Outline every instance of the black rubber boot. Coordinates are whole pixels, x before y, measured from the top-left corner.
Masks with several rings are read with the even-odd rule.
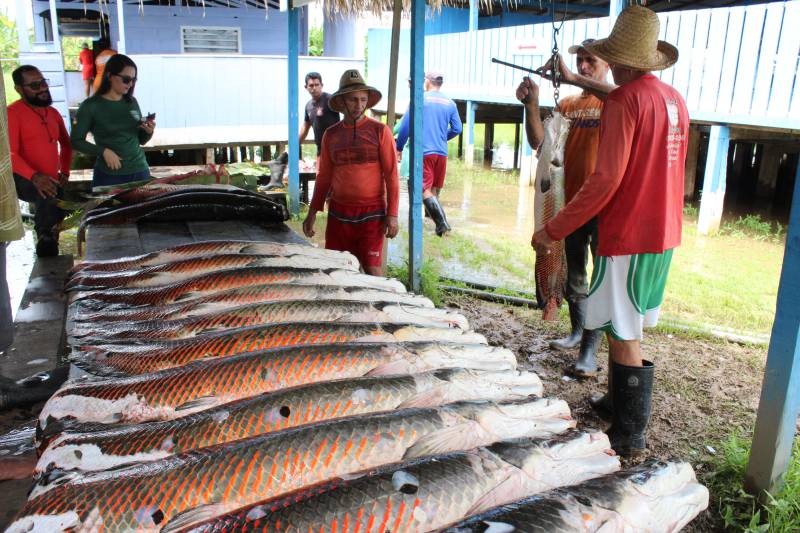
[[[283,177],[287,164],[275,160],[267,163],[267,165],[270,170],[270,180],[266,187],[267,190],[279,189],[284,187],[283,181]]]
[[[54,257],[59,255],[59,231],[54,229],[48,232],[43,232],[37,235],[36,250],[36,255],[39,257]]]
[[[602,331],[598,330],[583,330],[578,358],[573,370],[573,375],[582,378],[594,377],[597,373],[596,353],[602,337]]]
[[[646,430],[651,413],[651,405],[654,376],[654,365],[649,361],[643,361],[643,367],[634,367],[618,364],[612,362],[610,373],[613,377],[613,386],[612,393],[614,409],[612,424],[607,433],[611,442],[611,446],[617,454],[626,457],[633,457],[640,455],[646,451]]]
[[[443,209],[437,198],[433,195],[432,197],[422,199],[424,204],[436,225],[436,230],[435,228],[436,235],[440,237],[451,230],[451,228],[448,223]]]
[[[581,342],[585,320],[586,304],[586,299],[582,298],[575,302],[568,302],[569,313],[571,325],[571,333],[566,337],[554,340],[549,343],[550,348],[560,350],[570,350],[576,348]]]

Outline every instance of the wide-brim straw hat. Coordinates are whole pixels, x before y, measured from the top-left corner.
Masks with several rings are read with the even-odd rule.
[[[331,110],[341,113],[345,112],[344,102],[342,97],[347,94],[358,91],[366,91],[369,93],[367,105],[367,109],[374,107],[382,98],[381,92],[374,88],[366,84],[360,72],[356,69],[345,70],[340,79],[339,88],[330,98],[328,105]]]
[[[608,38],[586,43],[582,46],[590,53],[611,64],[636,70],[646,71],[661,70],[668,68],[677,62],[679,54],[677,48],[671,44],[658,39],[660,23],[656,13],[649,9],[638,5],[631,5],[620,13]]]

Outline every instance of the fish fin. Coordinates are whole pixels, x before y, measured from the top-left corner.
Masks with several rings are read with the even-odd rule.
[[[425,436],[418,440],[406,450],[402,460],[407,460],[418,457],[437,455],[450,452],[456,450],[464,450],[473,448],[480,445],[479,431],[476,431],[475,423],[462,423],[441,430]]]
[[[130,377],[130,375],[126,373],[101,364],[91,359],[78,356],[80,357],[70,357],[69,361],[80,369],[86,371],[94,377],[109,378],[119,378]]]
[[[366,373],[365,376],[384,376],[410,373],[408,367],[408,362],[403,360],[396,361],[393,361],[377,366]]]
[[[441,387],[436,387],[410,398],[403,402],[397,407],[398,409],[409,408],[423,408],[441,406],[445,398],[445,394]]]
[[[519,499],[520,494],[527,494],[531,491],[525,492],[524,483],[520,476],[523,475],[520,470],[506,477],[496,485],[485,493],[477,500],[470,507],[465,516],[480,514],[490,509],[514,500]]]
[[[202,296],[202,293],[197,291],[191,291],[180,295],[173,299],[174,302],[181,302],[191,300]]]
[[[168,533],[178,531],[190,525],[205,521],[217,516],[221,515],[228,511],[228,507],[220,503],[202,505],[182,512],[168,522],[160,531],[163,533]]]
[[[204,396],[191,400],[180,405],[176,407],[175,411],[180,411],[199,408],[204,408],[202,409],[213,407],[219,404],[219,399],[215,396]]]

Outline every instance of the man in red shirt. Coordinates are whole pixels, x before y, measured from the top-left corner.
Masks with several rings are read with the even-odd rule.
[[[8,106],[9,141],[14,179],[18,197],[34,205],[36,210],[34,224],[37,237],[36,251],[38,256],[58,256],[59,225],[66,213],[55,204],[69,177],[72,153],[69,137],[62,118],[56,109],[51,106],[52,100],[47,81],[36,67],[24,64],[13,71],[12,77],[21,99]]]
[[[94,57],[92,52],[89,48],[87,43],[83,43],[81,52],[79,54],[79,61],[81,65],[82,77],[84,84],[86,98],[90,97],[93,77],[94,79]]]
[[[323,210],[327,198],[329,202],[325,242],[325,248],[350,252],[358,258],[363,269],[369,275],[383,275],[382,254],[384,237],[393,238],[398,234],[399,182],[394,141],[391,130],[384,124],[366,116],[365,112],[381,99],[381,92],[366,84],[358,71],[354,69],[345,71],[341,78],[339,89],[329,100],[329,108],[344,115],[344,119],[326,130],[323,136],[314,192],[307,216],[303,223],[304,235],[313,237],[316,213]]]
[[[685,102],[677,91],[654,76],[649,72],[668,68],[677,61],[679,51],[673,46],[658,39],[659,21],[655,12],[634,4],[620,14],[609,37],[584,45],[588,51],[608,62],[618,88],[608,95],[601,117],[600,144],[603,148],[598,157],[595,169],[575,196],[532,240],[538,253],[548,253],[553,242],[563,239],[594,216],[598,216],[598,261],[594,268],[587,307],[586,328],[604,330],[608,337],[611,361],[608,398],[613,411],[611,428],[607,432],[617,453],[626,456],[641,454],[646,448],[645,434],[650,415],[654,366],[641,357],[642,326],[655,326],[662,301],[673,249],[680,244],[685,161],[689,123]]]
[[[617,87],[606,82],[609,67],[606,62],[590,54],[583,45],[595,41],[588,38],[584,43],[570,47],[569,52],[576,55],[577,75],[565,67],[563,61],[559,62],[562,82],[576,85],[582,82],[585,86],[581,94],[563,98],[558,103],[557,110],[571,122],[564,155],[565,202],[569,202],[594,170],[599,144],[600,116],[606,96]],[[552,349],[569,350],[580,346],[578,358],[570,372],[577,377],[590,377],[596,375],[596,353],[602,334],[599,330],[584,329],[588,288],[587,266],[589,250],[595,258],[598,238],[596,218],[593,218],[565,238],[565,252],[567,263],[567,282],[564,293],[568,304],[571,326],[571,332],[567,337],[549,342]],[[531,148],[538,149],[544,139],[544,129],[540,114],[538,97],[539,87],[529,78],[525,76],[515,95],[526,107],[526,135]],[[541,70],[545,72],[553,70],[549,62]]]

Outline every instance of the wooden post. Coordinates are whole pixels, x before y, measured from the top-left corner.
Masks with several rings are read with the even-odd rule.
[[[758,171],[757,191],[756,192],[758,198],[771,201],[775,193],[781,158],[784,152],[779,145],[769,143],[764,145],[764,150]]]
[[[701,136],[699,130],[695,127],[690,126],[685,167],[684,194],[684,200],[689,201],[694,200],[694,193],[696,182],[697,166]]]
[[[288,69],[288,134],[289,156],[288,160],[289,176],[289,204],[290,212],[294,215],[298,215],[300,206],[299,197],[300,192],[299,181],[299,159],[300,155],[299,136],[299,92],[299,9],[290,7],[288,11],[288,59],[287,63]]]
[[[760,497],[764,497],[763,490],[775,494],[780,488],[790,460],[797,419],[800,388],[800,290],[800,231],[800,162],[798,162],[795,178],[793,198],[777,300],[775,320],[773,325],[750,457],[744,483],[747,491]]]
[[[520,144],[520,135],[521,131],[520,124],[516,122],[515,127],[514,152],[513,170],[517,170],[519,168]]]
[[[457,153],[457,157],[462,160],[463,154],[463,129],[462,132],[458,136]]]
[[[490,122],[486,122],[484,129],[483,164],[484,168],[491,168],[493,157],[493,147],[494,127],[494,123]]]
[[[409,196],[409,284],[414,292],[421,291],[420,271],[423,259],[422,218],[422,178],[423,156],[423,92],[424,70],[425,12],[426,4],[424,0],[411,0],[411,66],[412,92],[410,110],[410,139]]]
[[[215,149],[213,148],[207,148],[205,152],[205,162],[207,165],[210,164],[214,164],[215,162]]]
[[[264,145],[262,146],[261,147],[261,159],[262,163],[268,161],[272,159],[271,145]]]
[[[698,220],[698,234],[705,235],[715,233],[719,228],[723,209],[726,186],[728,150],[730,139],[730,132],[728,126],[711,126],[706,166],[705,170],[701,202]]]
[[[396,107],[397,77],[399,48],[399,44],[401,16],[403,7],[403,0],[394,0],[390,55],[388,96],[387,105],[387,124],[390,129],[394,128],[396,117]]]

